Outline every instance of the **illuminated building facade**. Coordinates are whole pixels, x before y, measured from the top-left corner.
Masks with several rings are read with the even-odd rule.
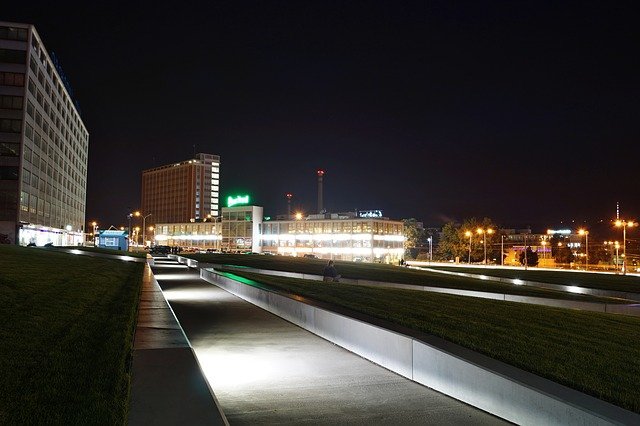
[[[89,135],[74,101],[71,88],[55,56],[47,51],[40,37],[32,25],[0,22],[0,239],[21,245],[34,244],[74,245],[82,244],[86,205],[86,184]]]
[[[143,215],[152,214],[146,223],[153,225],[160,223],[188,223],[192,220],[213,219],[219,217],[220,157],[216,155],[199,153],[192,159],[143,171],[142,178],[142,197],[141,208]]]
[[[186,248],[193,247],[204,250],[209,249],[220,251],[222,237],[221,233],[220,222],[208,222],[166,223],[157,223],[155,227],[155,244],[162,245],[176,246]]]
[[[340,260],[389,263],[399,261],[404,255],[404,229],[402,221],[395,221],[384,218],[370,218],[333,214],[313,215],[301,220],[277,221],[267,221],[262,224],[261,239],[262,251],[285,255],[302,256],[306,254],[313,254],[320,258]]]
[[[250,205],[234,205],[231,207],[222,207],[222,250],[228,252],[250,252],[261,253],[260,236],[260,230],[263,223],[263,207]]]

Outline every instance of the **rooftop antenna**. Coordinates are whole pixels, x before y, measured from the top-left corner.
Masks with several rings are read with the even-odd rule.
[[[318,183],[318,214],[322,214],[323,212],[323,182],[324,170],[320,169],[318,171],[317,169]]]
[[[286,193],[285,195],[287,199],[288,217],[289,218],[291,218],[291,200],[293,196],[293,194],[291,193]]]

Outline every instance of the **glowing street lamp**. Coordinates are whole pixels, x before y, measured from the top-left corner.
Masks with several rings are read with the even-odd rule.
[[[303,216],[301,212],[296,212],[295,215],[295,219],[297,220],[301,220]]]
[[[470,231],[466,231],[465,234],[465,236],[469,237],[469,250],[468,263],[471,264],[471,247],[472,237],[473,233]]]
[[[93,221],[91,224],[93,228],[93,237],[94,247],[96,244],[96,233],[97,225],[98,225],[96,221]]]
[[[139,211],[136,211],[135,214],[136,217],[138,217],[142,216],[143,220],[143,224],[142,229],[143,229],[142,242],[143,246],[145,245],[146,241],[145,242],[146,236],[145,229],[146,222],[146,218],[151,216],[153,214],[151,213],[143,216]]]
[[[487,239],[487,235],[489,235],[493,233],[493,229],[489,228],[485,229],[481,228],[478,228],[476,232],[480,235],[483,235],[484,249],[484,263],[486,266],[487,262],[487,249],[486,245]]]
[[[583,229],[579,229],[578,234],[580,235],[584,235],[585,237],[585,255],[586,253],[585,262],[585,270],[588,270],[588,263],[589,265],[588,258],[588,238],[589,232]]]
[[[614,245],[615,247],[616,252],[615,259],[615,270],[617,274],[619,259],[619,249],[620,245],[618,241],[612,242],[614,241],[605,241],[604,244],[607,245]]]
[[[627,263],[626,254],[626,229],[633,227],[638,225],[632,221],[629,222],[625,220],[616,220],[615,225],[617,227],[622,227],[623,231],[623,251],[622,258],[623,256],[622,273],[624,275],[626,275],[626,267]]]

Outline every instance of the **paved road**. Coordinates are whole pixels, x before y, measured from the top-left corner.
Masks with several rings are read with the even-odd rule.
[[[223,290],[200,279],[197,272],[173,261],[157,260],[153,269],[157,279],[194,349],[207,378],[230,424],[464,424],[489,425],[506,423],[500,419],[406,379],[314,335]]]

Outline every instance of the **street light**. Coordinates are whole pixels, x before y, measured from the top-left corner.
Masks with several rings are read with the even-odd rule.
[[[616,220],[615,225],[617,227],[622,227],[623,231],[623,251],[622,258],[623,256],[622,273],[624,275],[626,275],[627,264],[626,253],[626,229],[638,225],[632,221],[629,222],[625,220]]]
[[[132,233],[131,224],[132,218],[134,214],[133,213],[129,213],[127,216],[128,220],[128,240],[129,250],[131,250],[131,243]]]
[[[429,262],[432,262],[432,238],[430,235],[427,240],[429,243]]]
[[[579,229],[578,233],[580,234],[578,235],[584,235],[585,237],[585,256],[586,254],[585,261],[585,270],[588,270],[588,238],[589,232],[583,229]]]
[[[94,246],[96,246],[96,236],[97,222],[93,221],[91,224],[93,228],[93,238]]]
[[[134,229],[135,236],[135,240],[136,244],[138,244],[138,240],[140,228],[141,227],[137,226]]]
[[[607,245],[615,245],[616,254],[615,259],[615,270],[617,274],[619,259],[619,249],[620,245],[618,241],[612,242],[614,241],[605,241],[604,244]]]
[[[493,233],[493,229],[489,228],[485,229],[481,228],[477,228],[477,232],[479,235],[483,235],[484,249],[484,264],[486,267],[487,261],[487,249],[486,245],[487,239],[487,235],[489,235]]]
[[[465,236],[469,237],[469,252],[468,263],[471,264],[471,243],[472,235],[473,235],[471,231],[466,231],[465,234]]]
[[[151,216],[153,214],[151,213],[143,216],[139,211],[136,211],[135,214],[138,217],[142,216],[143,220],[143,225],[142,230],[143,228],[143,233],[142,237],[143,239],[142,243],[144,247],[145,244],[146,242],[145,240],[146,236],[145,229],[146,231],[145,225],[146,227],[146,218]]]
[[[504,234],[501,234],[501,266],[504,266]]]

